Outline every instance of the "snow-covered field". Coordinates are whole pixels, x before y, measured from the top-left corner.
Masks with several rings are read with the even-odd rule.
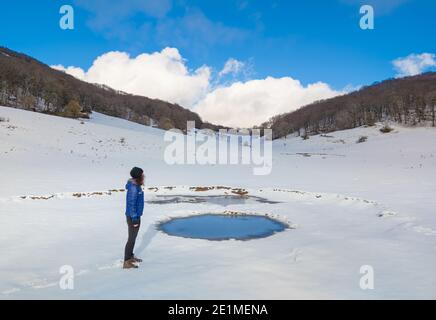
[[[361,128],[313,137],[305,141],[299,138],[275,141],[273,145],[273,172],[267,176],[254,176],[250,166],[168,166],[163,159],[165,145],[162,131],[97,114],[84,122],[0,107],[0,128],[0,299],[32,298],[75,299],[87,298],[202,299],[277,299],[334,298],[345,299],[436,298],[436,130],[431,128],[397,128],[392,134],[381,134],[377,127]],[[202,213],[217,213],[236,212],[271,215],[289,222],[292,228],[268,238],[256,240],[214,242],[171,237],[155,230],[155,224],[170,217]],[[241,188],[251,195],[279,202],[274,204],[246,201],[226,205],[210,203],[146,204],[136,251],[144,260],[139,270],[127,271],[121,269],[121,260],[127,233],[124,214],[124,186],[132,166],[144,167],[147,177],[145,193],[147,202],[161,195],[231,195]],[[75,269],[74,290],[61,290],[59,267],[69,265]],[[360,269],[364,264],[374,267],[374,290],[362,290],[359,285]],[[359,136],[368,136],[368,142],[357,144]]]

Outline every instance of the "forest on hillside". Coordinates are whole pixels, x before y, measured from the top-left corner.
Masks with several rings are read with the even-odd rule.
[[[408,126],[436,126],[436,72],[410,77],[395,79],[391,79],[365,87],[352,93],[321,101],[316,102],[289,113],[275,116],[261,126],[273,129],[274,138],[280,138],[292,134],[303,136],[354,128],[367,125],[371,126],[378,122],[391,121]]]
[[[87,83],[79,80],[63,72],[55,70],[48,66],[26,55],[4,48],[0,47],[0,105],[73,118],[86,117],[90,112],[94,111],[146,125],[152,125],[164,129],[178,128],[185,131],[187,121],[196,121],[196,128],[209,128],[215,130],[221,128],[205,122],[195,113],[178,105],[159,100],[129,94],[114,90],[106,86]]]
[[[165,129],[177,128],[185,131],[187,121],[196,121],[196,127],[217,130],[224,127],[203,122],[199,115],[178,105],[159,100],[129,94],[115,90],[103,85],[92,84],[81,81],[63,72],[55,70],[29,56],[0,47],[0,105],[18,108],[72,118],[87,117],[90,112],[94,111],[146,125],[150,125]],[[365,87],[357,91],[330,99],[316,102],[289,113],[278,115],[266,122],[260,127],[273,129],[273,138],[279,138],[292,134],[303,136],[373,125],[377,122],[393,121],[408,126],[436,126],[436,73],[432,72],[416,76],[397,79],[391,79]]]

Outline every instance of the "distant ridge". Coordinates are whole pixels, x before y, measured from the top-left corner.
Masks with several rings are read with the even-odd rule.
[[[349,94],[313,103],[292,112],[276,116],[261,126],[273,128],[274,138],[280,138],[290,134],[303,135],[309,135],[353,128],[366,125],[372,125],[376,122],[391,121],[410,126],[435,126],[436,96],[436,72],[431,72],[416,76],[397,79],[391,79],[365,87]]]
[[[63,72],[55,70],[43,63],[24,54],[16,52],[0,46],[0,105],[62,116],[71,116],[71,112],[67,112],[67,105],[72,101],[77,102],[80,113],[74,113],[86,117],[90,112],[94,111],[146,125],[152,125],[164,129],[175,128],[185,130],[187,121],[196,121],[196,128],[208,128],[216,131],[219,127],[202,121],[199,115],[181,106],[160,100],[129,94],[112,89],[107,86],[88,83],[75,78]]]
[[[195,121],[196,127],[217,130],[225,127],[203,122],[199,115],[176,104],[121,92],[104,85],[87,83],[63,72],[53,69],[47,65],[27,55],[0,46],[0,105],[62,116],[78,115],[86,117],[90,112],[94,111],[146,125],[152,125],[162,129],[175,128],[185,130],[187,121]],[[313,103],[295,111],[275,116],[261,126],[273,129],[273,138],[279,138],[290,134],[307,135],[354,128],[365,125],[372,125],[376,122],[391,121],[410,126],[436,126],[436,72],[431,72],[416,76],[397,79],[391,79],[365,87],[349,94]],[[80,112],[71,113],[69,109],[71,101],[77,101],[72,106],[78,108]]]

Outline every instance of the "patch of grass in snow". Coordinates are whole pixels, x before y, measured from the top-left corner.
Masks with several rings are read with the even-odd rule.
[[[359,138],[356,143],[360,144],[358,143],[363,143],[367,141],[368,139],[368,137],[366,136],[363,136],[359,137]]]
[[[241,196],[245,196],[249,194],[249,192],[244,189],[240,188],[233,188],[221,186],[210,186],[206,187],[192,187],[189,189],[195,192],[205,192],[213,190],[231,190],[231,193]]]
[[[385,134],[390,133],[395,130],[387,124],[385,124],[380,130],[380,132]]]
[[[300,137],[304,140],[309,140],[310,138],[310,136],[306,133]]]
[[[206,192],[214,189],[214,187],[191,187],[190,189],[196,192]]]

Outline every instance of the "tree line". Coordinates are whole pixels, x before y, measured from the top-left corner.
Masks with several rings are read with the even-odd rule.
[[[279,115],[272,118],[261,126],[272,128],[274,138],[280,138],[292,134],[303,136],[355,128],[361,126],[371,126],[378,122],[392,121],[409,126],[436,126],[436,73],[432,72],[416,76],[397,79],[391,79],[365,87],[352,93],[325,100],[319,101],[303,107],[293,112]]]
[[[187,121],[195,121],[197,128],[207,128],[216,130],[222,127],[205,122],[195,113],[178,105],[159,100],[129,94],[112,89],[106,86],[87,83],[79,80],[63,72],[55,70],[48,66],[24,54],[18,53],[8,49],[0,47],[0,105],[18,108],[72,118],[86,117],[93,111],[120,118],[146,125],[153,125],[166,130],[173,128],[185,130]]]

